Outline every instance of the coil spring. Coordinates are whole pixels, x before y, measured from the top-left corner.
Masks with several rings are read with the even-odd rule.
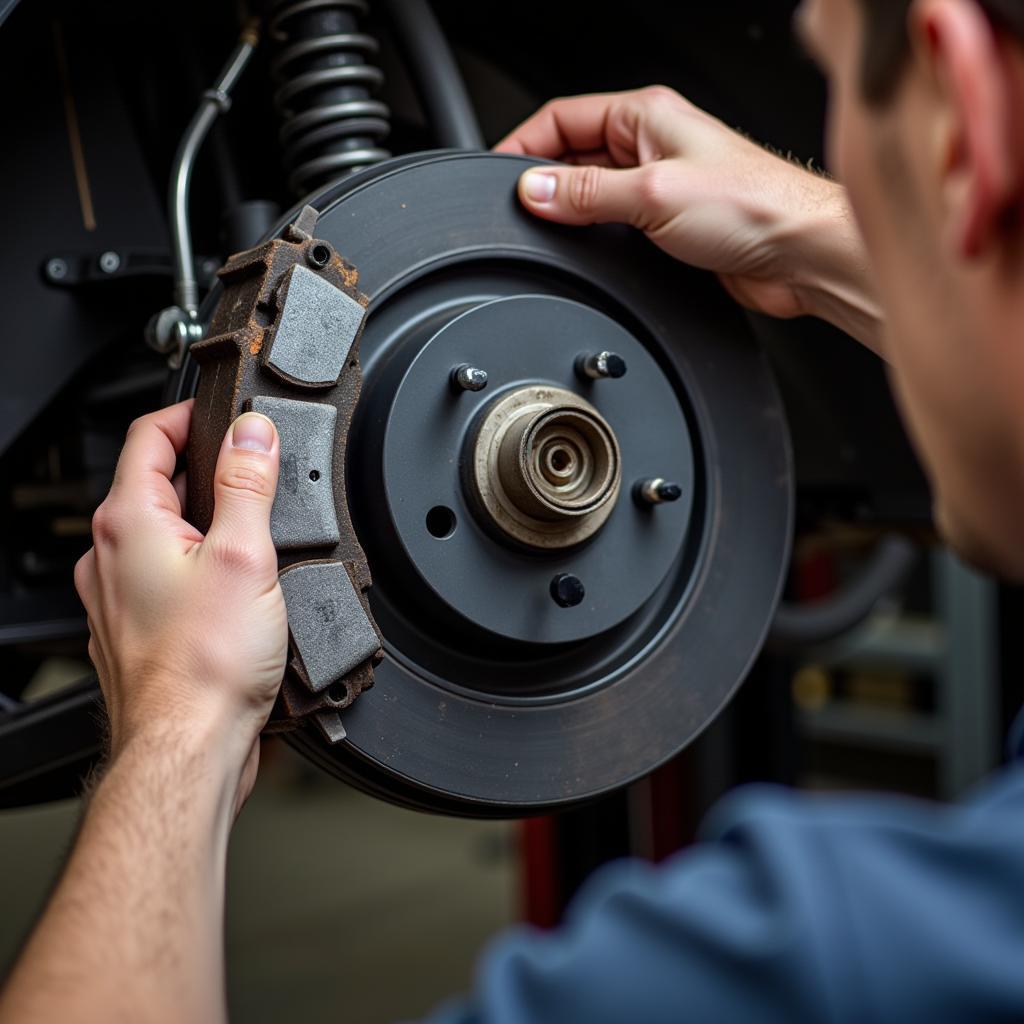
[[[383,83],[383,73],[366,59],[378,51],[377,39],[358,31],[360,17],[367,15],[366,0],[281,0],[270,15],[269,34],[281,47],[270,64],[275,86],[274,103],[281,119],[280,137],[291,190],[299,196],[348,172],[389,158],[390,152],[378,144],[390,132],[389,108],[371,95]]]

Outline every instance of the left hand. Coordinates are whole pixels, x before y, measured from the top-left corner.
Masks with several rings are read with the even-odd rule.
[[[91,636],[89,648],[108,708],[112,756],[136,739],[170,741],[197,733],[224,755],[228,772],[237,773],[237,808],[251,791],[258,762],[258,736],[268,718],[285,670],[288,624],[269,523],[278,474],[279,440],[272,421],[253,412],[239,417],[225,436],[215,474],[215,514],[206,537],[183,518],[184,479],[172,480],[176,459],[187,443],[192,403],[187,401],[140,418],[130,427],[110,493],[93,517],[94,547],[76,565],[75,583],[88,614]]]

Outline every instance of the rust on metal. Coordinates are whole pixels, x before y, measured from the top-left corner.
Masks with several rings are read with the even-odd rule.
[[[291,549],[279,552],[279,570],[310,560],[343,562],[370,623],[380,637],[365,595],[372,581],[369,566],[353,529],[346,493],[345,461],[349,431],[362,386],[359,346],[361,326],[352,344],[336,385],[313,392],[288,381],[265,367],[262,350],[278,324],[283,308],[281,285],[295,266],[309,267],[308,251],[315,243],[316,211],[307,206],[280,237],[230,257],[218,275],[224,287],[207,329],[207,337],[189,350],[201,369],[188,447],[189,518],[204,534],[212,522],[214,472],[222,440],[231,423],[257,394],[277,398],[296,398],[332,405],[337,411],[331,478],[340,539],[332,548]],[[342,711],[373,684],[373,668],[383,656],[380,650],[319,693],[314,693],[294,639],[290,637],[290,655],[285,678],[268,727],[271,731],[293,728],[319,713]],[[318,275],[365,308],[368,298],[357,290],[358,271],[335,252],[327,264],[317,270]]]

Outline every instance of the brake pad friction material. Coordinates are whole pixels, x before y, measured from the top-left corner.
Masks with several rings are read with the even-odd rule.
[[[251,410],[269,417],[276,425],[280,439],[280,472],[271,517],[271,532],[276,548],[283,550],[336,545],[339,541],[339,530],[333,495],[332,470],[334,439],[337,410],[330,405],[256,395],[251,402]]]
[[[344,467],[350,429],[363,384],[358,352],[368,299],[358,288],[359,271],[327,242],[314,237],[317,212],[310,206],[277,237],[230,257],[218,273],[222,286],[204,337],[188,350],[199,370],[188,450],[188,518],[204,534],[213,522],[215,469],[225,434],[235,417],[249,409],[269,416],[277,426],[281,442],[281,469],[270,522],[291,621],[290,655],[268,728],[281,731],[319,725],[327,738],[340,736],[339,715],[372,686],[381,643],[364,595],[372,579],[348,509]],[[301,594],[308,579],[314,590]]]
[[[378,653],[380,640],[370,621],[344,564],[337,562],[312,562],[294,565],[280,572],[280,581],[287,608],[289,625],[294,645],[302,661],[311,688],[316,694]]]
[[[265,350],[265,365],[288,380],[315,387],[329,387],[336,384],[362,325],[366,310],[358,301],[304,266],[297,264],[286,275],[280,287],[282,309],[272,336]]]

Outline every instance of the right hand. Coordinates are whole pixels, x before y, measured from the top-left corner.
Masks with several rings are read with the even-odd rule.
[[[542,166],[522,174],[518,193],[524,206],[539,217],[567,224],[624,222],[643,230],[653,242],[680,261],[716,273],[729,293],[745,307],[780,318],[821,312],[814,296],[823,250],[821,232],[845,235],[856,261],[861,249],[842,187],[758,146],[666,87],[655,86],[637,91],[552,100],[498,144],[496,151],[559,160],[572,166]]]

